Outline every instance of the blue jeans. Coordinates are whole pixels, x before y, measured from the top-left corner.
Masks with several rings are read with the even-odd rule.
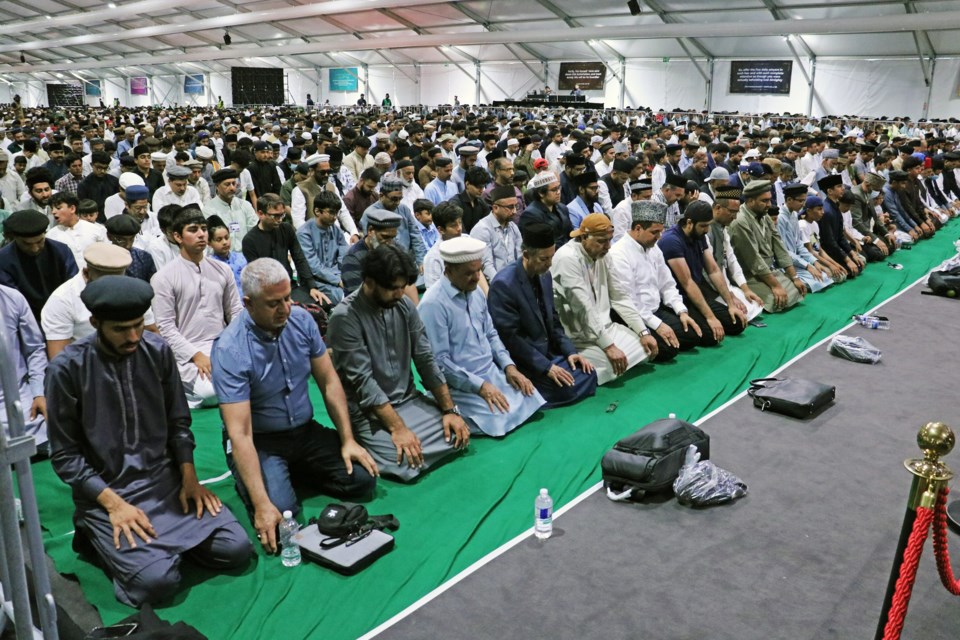
[[[307,487],[338,498],[356,500],[372,496],[377,480],[358,464],[354,463],[352,474],[348,474],[341,455],[341,442],[336,430],[324,427],[315,421],[311,420],[305,425],[281,432],[253,433],[253,440],[258,456],[263,480],[269,499],[280,512],[288,510],[297,515],[300,510],[294,484]],[[252,520],[254,509],[233,458],[232,452],[227,451],[228,438],[224,429],[224,444],[227,464],[233,474],[238,493],[243,501]]]

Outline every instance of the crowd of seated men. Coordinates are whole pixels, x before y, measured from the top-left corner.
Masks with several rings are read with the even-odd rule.
[[[0,142],[0,307],[13,346],[26,428],[74,496],[75,548],[105,568],[121,602],[136,606],[165,599],[178,589],[182,559],[219,570],[249,563],[254,549],[234,514],[196,476],[190,409],[218,406],[223,426],[223,454],[260,545],[275,553],[282,512],[300,513],[298,490],[309,488],[337,498],[362,500],[372,495],[381,476],[407,483],[463,452],[473,437],[502,438],[540,412],[579,402],[635,367],[654,367],[696,347],[720,348],[726,337],[743,334],[761,313],[784,313],[811,295],[857,278],[871,264],[935,235],[960,209],[957,123],[692,114],[682,117],[648,111],[580,113],[571,109],[508,113],[456,108],[408,115],[398,111],[263,109],[257,112],[205,108],[0,111],[4,138]],[[319,425],[308,389],[317,385],[331,425]]]

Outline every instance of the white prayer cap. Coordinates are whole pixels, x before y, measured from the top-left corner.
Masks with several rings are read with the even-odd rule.
[[[312,133],[308,132],[304,132],[301,134],[301,138],[308,141],[313,139]]]
[[[487,246],[485,242],[467,235],[461,235],[461,236],[440,242],[439,251],[444,262],[455,264],[460,264],[482,259]]]
[[[397,136],[399,139],[404,140],[408,139],[409,135],[410,135],[405,129],[401,129],[398,133]]]
[[[770,144],[772,145],[776,145],[781,144],[781,138],[777,137],[774,137],[770,139]]]
[[[760,154],[758,149],[753,148],[744,153],[743,159],[752,158],[759,158]]]
[[[534,189],[546,186],[558,180],[558,177],[552,171],[545,171],[535,176],[530,181],[527,188]]]
[[[214,155],[213,150],[208,147],[202,145],[198,145],[195,149],[195,153],[198,158],[203,159],[211,159]]]
[[[160,152],[155,152],[151,154],[151,161],[165,161],[167,158],[167,154]]]
[[[310,166],[314,166],[317,164],[330,161],[330,156],[327,154],[323,154],[315,153],[304,160],[304,163]]]
[[[142,177],[135,172],[122,173],[119,179],[119,185],[121,189],[126,189],[133,185],[141,186],[145,186],[145,183]]]
[[[515,138],[509,138],[507,142],[507,146],[509,147],[510,146],[519,145],[519,140]]]
[[[380,152],[375,155],[374,160],[375,164],[391,164],[392,160],[389,154],[385,152]]]

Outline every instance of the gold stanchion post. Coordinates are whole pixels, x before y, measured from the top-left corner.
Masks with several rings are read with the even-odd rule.
[[[924,455],[923,458],[906,459],[903,464],[913,476],[908,502],[895,557],[886,592],[876,633],[875,640],[883,640],[884,634],[908,542],[916,519],[918,506],[933,510],[940,490],[954,474],[940,459],[950,453],[955,446],[956,438],[951,428],[942,422],[932,422],[924,425],[918,432],[917,442]]]

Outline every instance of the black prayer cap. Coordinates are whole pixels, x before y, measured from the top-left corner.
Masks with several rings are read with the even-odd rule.
[[[818,186],[822,192],[826,193],[827,190],[842,184],[842,176],[838,174],[833,174],[820,179],[817,183]]]
[[[230,179],[238,179],[238,172],[231,168],[225,168],[217,171],[212,174],[212,179],[215,184],[218,184],[223,181]]]
[[[153,290],[149,284],[138,278],[111,275],[101,277],[85,286],[81,294],[81,300],[94,317],[99,320],[116,321],[127,321],[142,317],[149,308],[154,295]]]
[[[782,190],[784,195],[787,197],[791,197],[795,198],[800,197],[805,197],[809,190],[806,184],[800,183],[791,183],[784,186]]]
[[[4,222],[4,231],[13,236],[30,238],[38,236],[46,232],[49,225],[49,221],[46,215],[31,209],[17,211],[10,215]]]
[[[665,180],[665,184],[671,186],[675,187],[686,188],[687,182],[686,178],[678,174],[668,174]]]
[[[495,202],[502,199],[515,198],[516,196],[516,192],[515,187],[512,185],[501,186],[497,186],[489,192],[490,202]]]
[[[575,177],[574,181],[577,187],[585,187],[592,183],[596,183],[600,180],[598,174],[594,171],[586,171]]]
[[[537,249],[545,249],[554,246],[555,242],[552,227],[546,223],[532,222],[522,227],[521,232],[523,244],[528,248]]]
[[[139,222],[131,216],[127,214],[123,214],[108,218],[105,224],[107,232],[113,235],[129,237],[137,235],[141,231],[141,226]]]

